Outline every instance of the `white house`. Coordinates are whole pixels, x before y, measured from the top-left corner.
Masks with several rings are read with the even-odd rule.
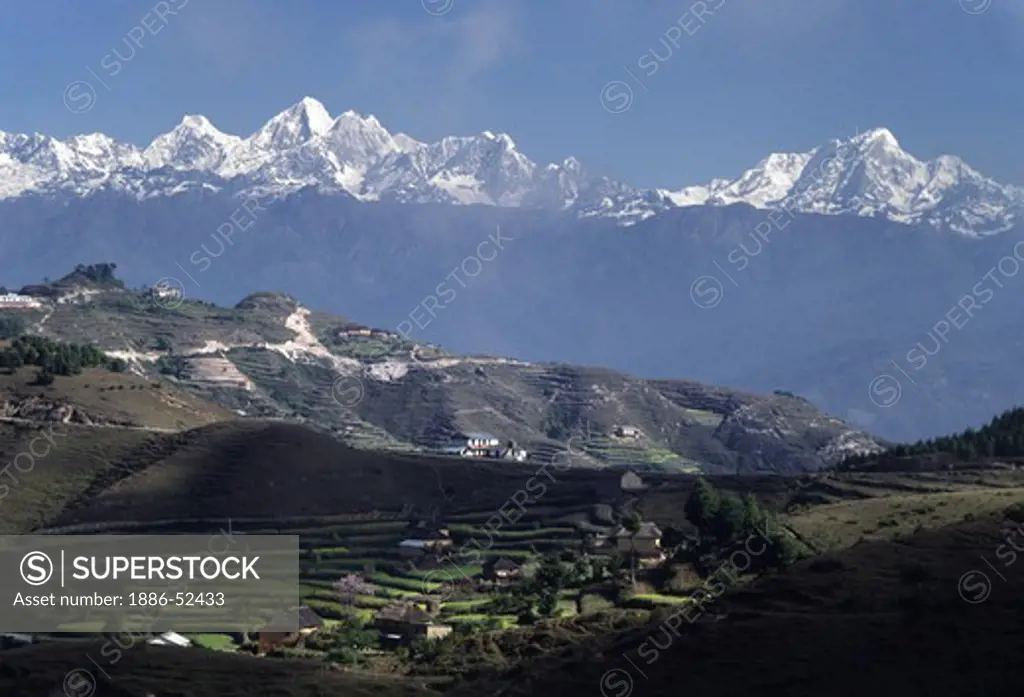
[[[465,433],[466,441],[466,447],[475,450],[499,447],[501,443],[500,439],[488,433]]]
[[[182,648],[187,648],[192,646],[191,640],[173,631],[169,631],[151,639],[146,643],[156,646],[170,646]]]
[[[625,425],[621,425],[615,427],[615,435],[620,438],[628,438],[637,439],[642,436],[642,431],[638,428],[634,426]]]
[[[158,299],[178,299],[183,297],[183,290],[169,283],[161,283],[151,289],[151,295]]]
[[[8,293],[0,295],[0,309],[33,309],[42,307],[41,302],[30,296],[22,295],[14,293]]]
[[[501,439],[489,433],[471,433],[464,434],[454,447],[445,449],[445,452],[457,453],[463,457],[472,458],[488,458],[514,460],[520,462],[525,461],[528,456],[527,451],[518,447],[515,442],[510,440],[503,443]]]

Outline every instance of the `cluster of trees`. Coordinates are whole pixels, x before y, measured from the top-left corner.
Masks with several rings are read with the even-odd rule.
[[[533,576],[528,580],[514,586],[508,595],[500,595],[486,607],[488,612],[499,614],[517,614],[520,624],[530,624],[542,617],[551,617],[557,615],[559,594],[563,589],[580,587],[589,582],[603,579],[608,572],[608,562],[601,558],[587,558],[578,556],[570,549],[559,554],[548,554],[542,560]]]
[[[77,264],[73,271],[60,279],[59,283],[87,282],[102,286],[124,288],[124,282],[117,278],[115,273],[117,267],[115,263]]]
[[[70,286],[79,285],[99,286],[107,288],[124,288],[125,283],[115,276],[116,264],[112,263],[89,264],[91,265],[77,264],[73,271],[54,282],[46,276],[41,284],[34,284],[28,285],[21,289],[22,293],[53,298],[58,296]]]
[[[696,527],[699,535],[698,545],[687,552],[698,557],[712,555],[717,550],[726,550],[742,543],[752,535],[758,535],[770,542],[772,548],[762,561],[766,564],[774,563],[784,566],[792,563],[801,557],[804,551],[799,543],[782,529],[774,513],[762,507],[754,496],[748,492],[743,497],[732,491],[718,491],[707,479],[699,478],[684,507],[687,520]]]
[[[1015,408],[1004,412],[979,429],[969,428],[958,434],[920,441],[910,444],[898,445],[879,454],[851,456],[843,461],[841,468],[854,467],[866,464],[884,463],[910,456],[942,454],[966,461],[986,457],[1024,457],[1024,408]]]
[[[172,376],[179,379],[186,377],[188,372],[188,362],[182,356],[166,355],[160,357],[156,362],[156,367],[161,374]]]
[[[40,368],[37,378],[37,384],[52,384],[55,375],[68,376],[81,373],[84,368],[103,367],[115,372],[123,372],[127,366],[123,360],[109,358],[97,347],[55,341],[44,337],[30,336],[22,336],[13,340],[10,346],[0,350],[0,368],[12,372],[23,366],[36,366]]]
[[[684,510],[688,521],[700,531],[702,539],[707,539],[721,545],[726,545],[757,531],[765,529],[768,516],[752,494],[748,493],[742,497],[732,491],[719,492],[707,479],[699,478],[686,503]]]

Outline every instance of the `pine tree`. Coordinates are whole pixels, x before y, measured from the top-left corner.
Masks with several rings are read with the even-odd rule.
[[[684,508],[685,514],[688,520],[701,530],[711,530],[721,504],[721,498],[712,485],[703,478],[698,478],[694,488],[687,501]]]
[[[727,543],[737,538],[744,529],[745,509],[744,503],[736,493],[728,491],[720,495],[718,509],[712,521],[712,530],[721,543]]]

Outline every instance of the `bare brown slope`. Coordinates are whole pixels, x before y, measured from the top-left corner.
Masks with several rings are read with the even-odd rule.
[[[995,556],[1008,528],[1018,524],[1000,517],[920,533],[900,543],[863,543],[832,559],[809,561],[720,600],[706,614],[726,613],[719,622],[692,624],[683,619],[678,638],[657,622],[642,629],[606,636],[563,651],[550,650],[550,660],[536,659],[518,666],[485,685],[476,684],[459,695],[499,694],[509,697],[544,694],[617,697],[674,697],[685,692],[710,697],[748,694],[853,696],[924,695],[1018,695],[1024,678],[1018,664],[1024,644],[1024,557],[1007,567]],[[984,603],[967,603],[959,591],[974,601],[983,591],[981,571],[989,576],[991,594]],[[982,556],[997,567],[1005,581],[987,566]],[[1014,539],[1023,548],[1024,533]]]
[[[103,369],[90,369],[73,376],[58,376],[51,385],[41,386],[34,384],[36,369],[24,367],[13,374],[0,373],[0,417],[32,421],[52,421],[109,426],[115,425],[173,431],[193,428],[235,417],[229,410],[181,390],[166,382],[149,380],[129,373],[116,373]]]

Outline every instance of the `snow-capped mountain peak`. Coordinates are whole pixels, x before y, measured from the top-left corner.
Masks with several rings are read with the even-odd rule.
[[[363,116],[353,111],[346,111],[337,118],[323,135],[329,149],[345,162],[354,164],[364,169],[389,154],[401,150],[391,135],[373,115]]]
[[[425,144],[404,133],[398,133],[393,136],[393,139],[401,152],[411,152],[422,147],[425,147]]]
[[[832,215],[880,216],[904,223],[926,223],[972,236],[998,233],[1024,220],[1024,190],[991,181],[954,156],[945,155],[925,163],[905,151],[891,131],[879,127],[842,140],[830,140],[808,151],[772,153],[734,179],[717,178],[706,184],[676,189],[640,189],[588,172],[575,157],[541,166],[529,159],[507,133],[486,130],[474,136],[448,136],[434,142],[421,142],[404,133],[391,134],[376,117],[349,110],[334,118],[320,102],[308,96],[275,116],[247,138],[221,132],[203,115],[188,115],[142,150],[100,134],[81,135],[61,140],[38,134],[26,135],[0,132],[0,199],[32,193],[86,195],[102,189],[119,190],[140,198],[173,194],[197,186],[215,190],[228,186],[237,191],[256,190],[282,196],[311,185],[324,192],[343,192],[365,201],[430,202],[561,209],[585,217],[608,217],[626,226],[677,206],[746,204],[757,208]]]
[[[1014,187],[1004,186],[984,177],[956,157],[942,156],[930,162],[923,162],[906,152],[892,132],[885,128],[875,128],[844,140],[834,139],[805,153],[777,153],[770,155],[735,180],[714,180],[709,185],[659,192],[674,205],[727,205],[741,202],[759,208],[782,208],[799,212],[835,215],[881,216],[903,223],[924,223],[970,235],[994,234],[1012,227],[1024,214],[1024,194]]]
[[[886,128],[875,128],[856,135],[848,140],[849,144],[854,145],[861,145],[876,146],[893,150],[901,150],[900,144],[892,132]]]
[[[241,138],[223,133],[214,127],[206,117],[199,115],[185,115],[174,129],[157,137],[142,153],[146,166],[152,169],[164,167],[181,170],[213,170],[220,166],[229,151],[242,142]]]
[[[253,146],[269,150],[280,150],[298,146],[317,136],[322,135],[331,129],[334,120],[321,102],[307,96],[299,102],[274,117],[248,139]]]

